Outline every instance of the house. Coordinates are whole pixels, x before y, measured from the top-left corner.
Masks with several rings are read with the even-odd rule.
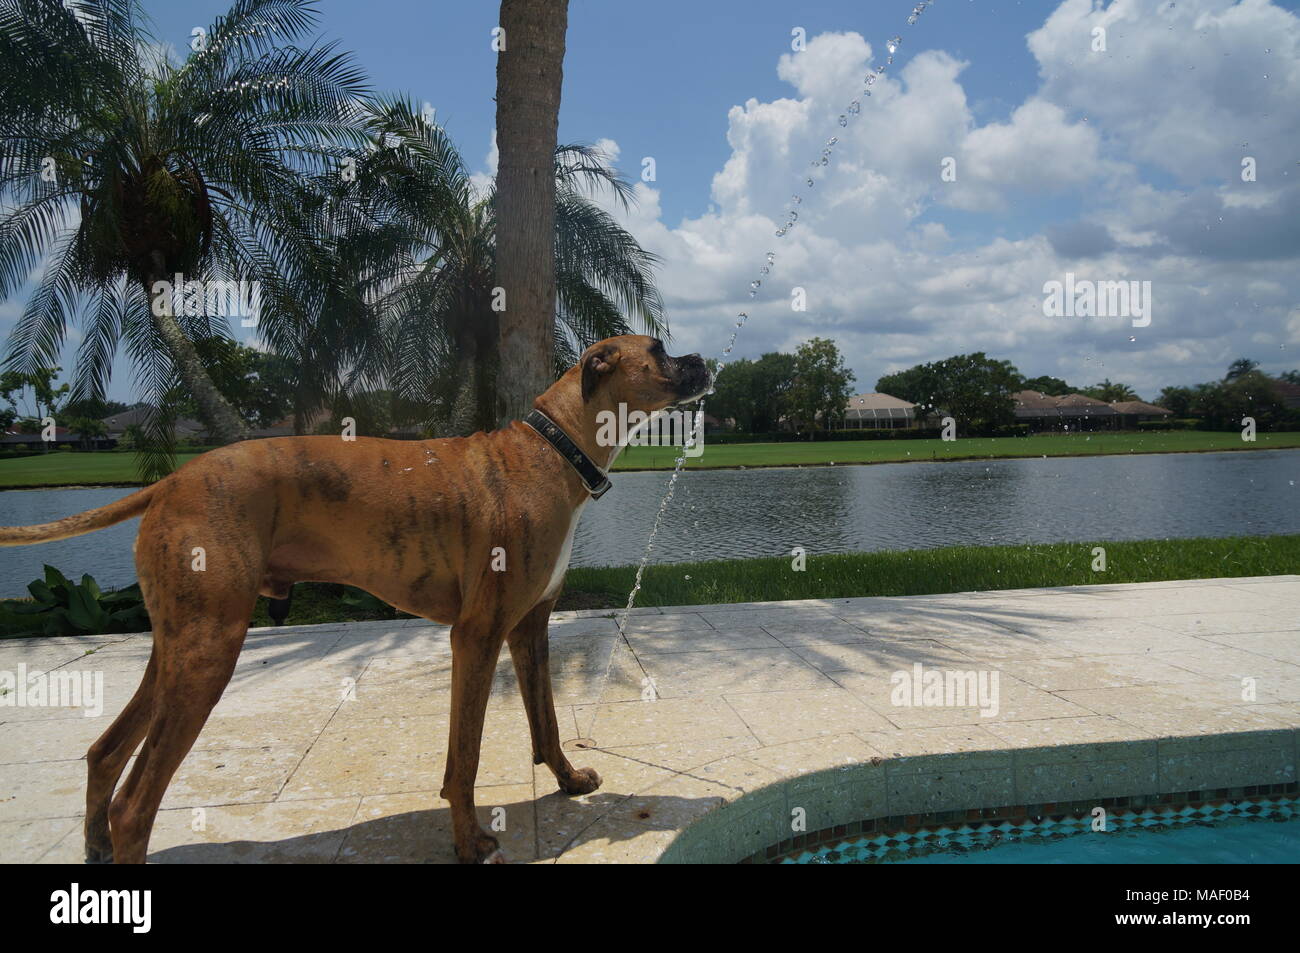
[[[110,447],[117,445],[127,433],[128,428],[135,426],[143,426],[152,408],[146,404],[102,419],[106,432],[105,437]],[[199,421],[186,418],[178,418],[173,425],[175,440],[197,440],[201,442],[207,437],[203,424]]]
[[[1091,430],[1133,427],[1142,422],[1167,419],[1173,416],[1170,410],[1138,400],[1109,403],[1077,393],[1059,396],[1046,395],[1040,392],[1025,390],[1011,395],[1015,403],[1014,412],[1017,423],[1027,423],[1032,430]]]
[[[914,429],[923,425],[924,419],[920,417],[917,405],[888,394],[874,392],[856,395],[850,398],[846,407],[841,429]]]
[[[1121,413],[1105,402],[1076,393],[1062,396],[1053,396],[1030,390],[1024,390],[1011,395],[1014,402],[1013,412],[1017,423],[1028,424],[1032,430],[1093,430],[1119,427],[1121,420]]]
[[[1135,426],[1140,422],[1167,420],[1173,416],[1172,411],[1140,400],[1133,401],[1112,402],[1111,406],[1122,415],[1121,426]]]
[[[1284,407],[1290,410],[1300,410],[1300,385],[1286,380],[1278,379],[1273,379],[1274,387]]]
[[[32,433],[22,433],[14,429],[8,429],[0,433],[0,449],[7,450],[17,450],[21,449],[32,450],[52,449],[62,444],[76,444],[81,440],[80,436],[66,428],[56,426],[54,433],[55,440],[46,443],[42,438],[42,428]]]

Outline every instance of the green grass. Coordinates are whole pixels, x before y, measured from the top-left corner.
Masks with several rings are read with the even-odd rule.
[[[1300,432],[1261,433],[1254,443],[1243,442],[1237,432],[1168,431],[1164,432],[1130,432],[991,438],[962,438],[948,443],[937,439],[800,442],[748,444],[705,444],[703,456],[687,460],[690,469],[930,461],[943,460],[1270,449],[1300,447]],[[55,452],[0,461],[0,488],[111,485],[138,485],[135,454],[127,452]],[[678,450],[673,448],[629,447],[619,456],[615,470],[668,469],[674,465]],[[199,454],[179,453],[178,466]]]
[[[936,439],[905,439],[739,444],[710,444],[706,438],[702,455],[687,460],[690,469],[900,462],[969,459],[1186,452],[1292,448],[1300,447],[1300,432],[1260,433],[1254,443],[1244,442],[1238,432],[1181,431],[1057,434],[1025,437],[963,438],[947,442]],[[616,461],[615,470],[657,469],[672,468],[679,451],[673,447],[628,447]]]
[[[1260,537],[1212,538],[986,547],[950,547],[938,549],[816,556],[808,558],[805,572],[793,571],[790,558],[745,559],[648,566],[636,604],[642,607],[903,595],[1300,573],[1300,534]],[[558,609],[622,609],[633,583],[635,566],[569,569]],[[400,617],[393,609],[373,605],[370,612],[342,604],[332,587],[310,584],[296,586],[289,624]],[[1106,549],[1106,572],[1093,572],[1093,547]],[[261,599],[253,625],[270,625]]]
[[[794,571],[789,558],[731,560],[650,566],[646,572],[637,606],[699,605],[744,602],[904,595],[1300,573],[1300,538],[1299,534],[1258,537],[1214,538],[985,547],[950,547],[940,549],[817,556],[808,558],[805,571]],[[334,584],[306,583],[295,586],[288,625],[409,618],[371,596]],[[558,609],[622,609],[633,581],[634,566],[570,569]],[[266,599],[259,598],[251,626],[270,626]],[[1105,547],[1107,568],[1104,572],[1092,570],[1094,546]],[[31,636],[30,632],[14,632],[15,637]]]
[[[646,606],[685,605],[903,595],[1300,573],[1300,534],[1259,537],[1212,538],[948,548],[808,557],[805,571],[793,571],[791,557],[658,565],[647,568],[636,604]],[[565,593],[569,608],[623,607],[634,578],[634,567],[571,569],[567,575]],[[1095,546],[1105,548],[1106,572],[1092,570]]]
[[[86,452],[52,451],[48,453],[0,461],[0,488],[72,485],[139,485],[135,454],[130,452]],[[198,455],[192,453],[177,454],[177,466]]]

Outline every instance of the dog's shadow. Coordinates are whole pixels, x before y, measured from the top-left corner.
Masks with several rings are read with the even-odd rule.
[[[498,805],[487,805],[488,788],[479,790],[479,822],[497,838],[508,862],[548,862],[590,841],[619,842],[633,839],[641,833],[678,829],[681,817],[702,815],[715,799],[636,795],[634,810],[627,795],[594,793],[580,803],[560,793]],[[148,863],[207,864],[264,863],[456,863],[449,810],[446,805],[367,819],[363,815],[347,826],[276,840],[234,840],[187,844],[151,851]],[[628,860],[652,860],[664,843],[655,837],[658,848],[629,852]],[[220,825],[219,809],[208,809],[213,826]],[[606,858],[619,854],[616,850],[603,852]]]

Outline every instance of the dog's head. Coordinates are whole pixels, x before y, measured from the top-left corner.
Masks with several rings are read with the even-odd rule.
[[[583,353],[580,365],[582,395],[584,402],[600,399],[616,404],[623,403],[631,410],[650,412],[689,403],[703,396],[712,384],[712,377],[703,359],[697,354],[675,357],[669,356],[660,340],[648,336],[624,335],[603,340],[591,346]]]

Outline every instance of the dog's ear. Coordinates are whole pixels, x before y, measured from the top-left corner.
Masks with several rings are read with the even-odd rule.
[[[618,363],[621,357],[621,353],[617,345],[603,344],[595,347],[583,360],[581,380],[581,388],[583,401],[589,400],[603,375],[610,373]]]

